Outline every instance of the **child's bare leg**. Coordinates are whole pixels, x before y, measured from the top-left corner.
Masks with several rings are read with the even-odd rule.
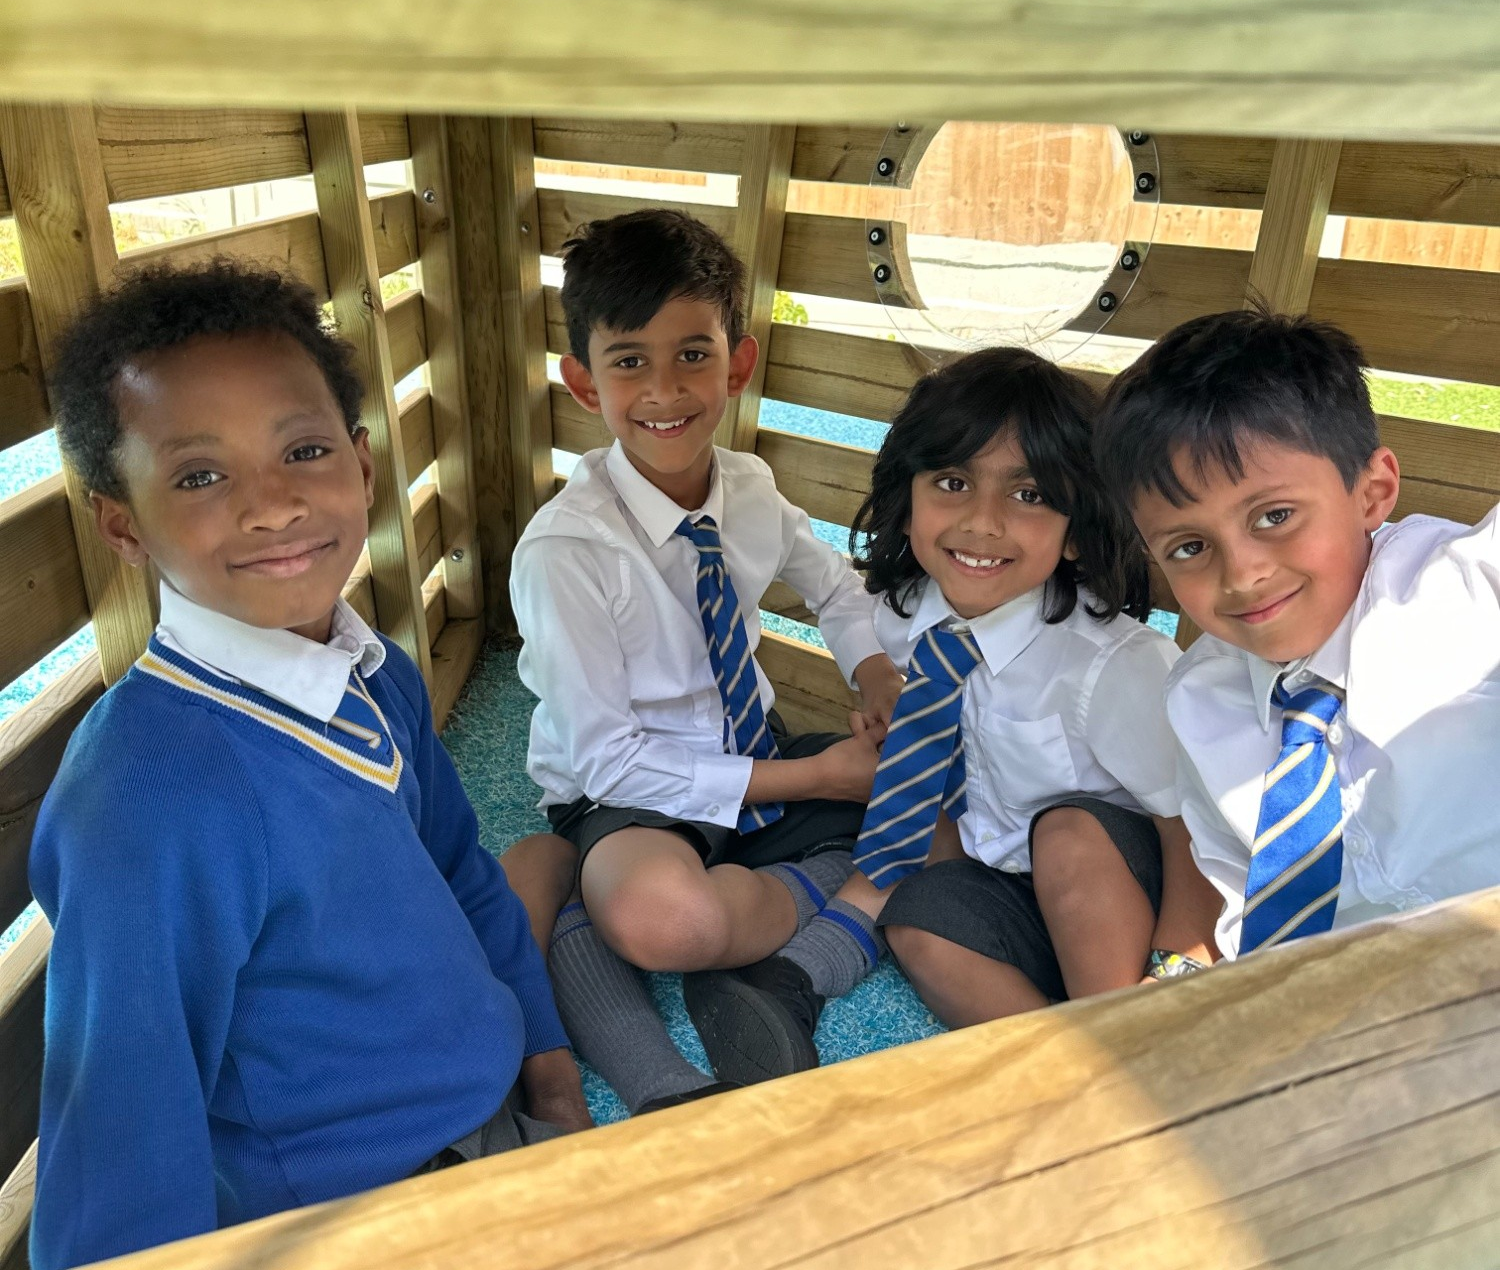
[[[628,962],[647,970],[682,971],[740,966],[768,955],[796,933],[797,908],[787,887],[776,879],[732,864],[705,869],[697,852],[675,832],[635,826],[610,834],[595,845],[585,860],[581,881],[584,902],[604,941]]]
[[[893,925],[885,927],[885,935],[900,966],[932,1013],[950,1028],[964,1027],[1048,1006],[1049,1000],[1018,968],[993,959],[917,927]]]
[[[1036,823],[1032,841],[1033,882],[1037,901],[1054,947],[1070,999],[1140,983],[1156,920],[1150,901],[1099,820],[1079,807],[1061,807],[1045,813]]]
[[[558,914],[574,889],[578,860],[578,849],[568,840],[552,834],[535,834],[519,840],[501,856],[500,862],[511,888],[526,909],[535,941],[544,954],[549,945]]]

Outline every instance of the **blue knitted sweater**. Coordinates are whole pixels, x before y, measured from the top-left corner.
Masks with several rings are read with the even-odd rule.
[[[39,1270],[75,1265],[396,1180],[494,1114],[517,1077],[522,1056],[568,1045],[525,913],[496,862],[479,846],[476,819],[449,758],[434,734],[426,692],[413,662],[388,641],[385,664],[364,683],[388,730],[377,750],[356,754],[339,732],[252,689],[213,675],[154,640],[146,654],[79,725],[39,816],[30,860],[32,889],[55,930],[47,981],[46,1047],[31,1262]]]

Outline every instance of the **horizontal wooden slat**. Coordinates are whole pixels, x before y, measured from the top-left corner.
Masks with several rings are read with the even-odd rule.
[[[168,260],[178,267],[206,263],[221,255],[289,271],[313,289],[320,302],[326,302],[329,295],[318,218],[315,213],[302,213],[207,234],[197,235],[137,249],[122,256],[122,264],[128,267]]]
[[[1132,285],[1130,276],[1116,270],[1101,288],[1126,297],[1103,328],[1108,335],[1154,340],[1182,322],[1201,315],[1232,310],[1242,306],[1249,276],[1251,252],[1157,244],[1151,248]],[[1078,329],[1096,329],[1097,315],[1089,312],[1072,325]]]
[[[423,298],[420,290],[408,290],[395,298],[386,308],[387,328],[394,377],[397,384],[427,360],[427,341]]]
[[[98,655],[91,655],[45,687],[17,713],[0,725],[0,930],[5,929],[30,900],[27,865],[32,833],[40,804],[56,772],[71,733],[104,690]]]
[[[810,625],[817,625],[816,616],[807,606],[803,598],[792,588],[783,582],[775,581],[761,598],[760,607],[768,612]]]
[[[938,354],[924,355],[905,341],[866,338],[790,324],[775,324],[769,341],[765,396],[828,411],[888,422],[901,406],[915,380],[936,364]]]
[[[429,648],[435,643],[447,621],[446,593],[441,571],[435,569],[422,585],[421,591]]]
[[[0,1186],[0,1270],[20,1270],[29,1264],[26,1259],[26,1246],[35,1187],[37,1143],[33,1143],[13,1172]]]
[[[483,621],[476,618],[449,621],[433,645],[432,656],[434,681],[431,695],[435,728],[440,732],[445,725],[454,705],[460,696],[481,650],[484,639]]]
[[[410,265],[418,259],[415,195],[412,190],[402,190],[370,200],[378,273],[384,277]]]
[[[49,423],[45,382],[25,279],[15,278],[0,282],[0,451],[45,430]]]
[[[412,151],[406,114],[387,111],[361,111],[358,116],[363,164],[383,163],[410,158]]]
[[[850,711],[857,708],[857,697],[846,685],[832,656],[823,650],[764,630],[755,657],[776,689],[778,709],[791,732],[818,731],[848,731]]]
[[[417,571],[419,577],[425,578],[437,564],[443,553],[437,491],[435,484],[429,483],[417,487],[411,498],[411,507],[414,537],[417,548]]]
[[[43,1023],[46,962],[51,940],[51,928],[40,916],[16,942],[0,954],[0,1177],[8,1177],[37,1136],[43,1054]]]
[[[60,472],[0,503],[0,685],[11,682],[82,627],[88,619],[88,603]]]
[[[432,404],[429,390],[424,387],[412,392],[399,405],[401,435],[405,454],[405,465],[409,478],[414,481],[432,464],[436,457],[433,430]]]
[[[1485,383],[1500,384],[1500,274],[1350,260],[1323,259],[1318,264],[1309,311],[1313,317],[1339,325],[1359,342],[1371,366],[1379,369]]]
[[[780,491],[790,502],[806,510],[811,517],[849,526],[869,489],[873,453],[857,448],[763,428],[757,432],[756,454],[772,467]]]
[[[852,217],[800,214],[787,214],[784,228],[781,260],[777,284],[782,290],[878,303],[868,257],[864,220]]]
[[[540,248],[543,255],[557,255],[563,243],[584,223],[649,207],[666,207],[681,211],[702,221],[721,234],[728,236],[733,230],[735,208],[721,205],[690,203],[663,198],[647,198],[553,189],[537,189],[538,207],[542,226]]]
[[[601,416],[590,413],[576,402],[564,387],[553,384],[550,389],[553,424],[553,444],[555,448],[579,454],[585,453],[592,449],[612,444],[613,439]]]
[[[373,587],[369,557],[367,548],[359,558],[353,571],[342,592],[343,597],[365,622],[373,627],[377,625],[375,612]]]
[[[1157,187],[1153,196],[1163,203],[1258,210],[1263,204],[1274,142],[1270,137],[1233,137],[1192,134],[1159,134],[1152,137],[1155,146]]]

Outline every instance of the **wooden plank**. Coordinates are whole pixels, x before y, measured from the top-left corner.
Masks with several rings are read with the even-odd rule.
[[[46,962],[51,940],[51,929],[44,917],[38,917],[14,943],[0,954],[0,1109],[0,1175],[9,1176],[37,1136],[43,1056],[43,1023]]]
[[[647,208],[662,207],[680,211],[701,220],[726,238],[733,237],[737,209],[716,204],[694,203],[666,198],[627,196],[568,190],[540,189],[536,193],[541,229],[540,253],[556,257],[564,243],[585,223]]]
[[[761,599],[760,608],[768,612],[810,625],[817,625],[816,615],[809,609],[801,596],[787,584],[778,581],[773,583]]]
[[[57,473],[0,502],[0,632],[0,684],[9,684],[89,621],[88,602],[62,475]]]
[[[776,707],[792,732],[817,731],[848,732],[849,713],[858,707],[857,697],[847,686],[831,655],[825,650],[764,630],[755,657],[777,690]]]
[[[1168,204],[1250,209],[1262,207],[1275,143],[1273,138],[1260,136],[1236,137],[1213,136],[1195,133],[1155,134],[1157,190],[1153,196]]]
[[[30,702],[0,726],[0,931],[6,928],[31,900],[27,871],[31,837],[42,800],[56,772],[71,733],[104,689],[97,655],[91,655],[42,689]]]
[[[796,129],[790,126],[750,125],[746,130],[744,158],[731,243],[746,269],[746,334],[756,340],[761,351],[750,379],[739,396],[729,400],[715,435],[718,444],[739,450],[754,450],[759,418],[783,238],[791,166]]]
[[[402,190],[371,200],[371,220],[374,237],[377,269],[382,278],[415,263],[418,257],[417,208],[416,196],[411,190]]]
[[[443,549],[436,488],[430,482],[417,487],[411,497],[413,534],[416,546],[415,559],[419,577],[425,579],[436,566],[443,553]]]
[[[1102,287],[1122,296],[1129,286],[1129,294],[1104,327],[1108,335],[1153,340],[1182,322],[1201,315],[1235,309],[1241,305],[1248,280],[1251,252],[1157,244],[1151,248],[1132,286],[1129,277],[1117,270]],[[1095,325],[1093,314],[1073,325],[1087,330]]]
[[[1267,189],[1266,200],[1249,274],[1245,304],[1263,303],[1274,313],[1294,315],[1305,314],[1313,285],[1328,207],[1342,145],[1341,141],[1283,139],[1276,142]]]
[[[428,360],[428,346],[424,297],[420,290],[411,289],[396,296],[385,309],[385,319],[391,358],[391,372],[394,376],[394,383],[399,383]]]
[[[446,614],[452,618],[474,618],[483,615],[482,564],[476,530],[476,491],[463,359],[464,340],[453,221],[453,191],[445,123],[439,116],[415,115],[408,121],[413,145],[413,178],[419,193],[415,201],[428,345],[428,368],[439,507],[445,549],[443,567]]]
[[[0,217],[8,217],[11,213],[11,208],[8,188],[5,181],[3,169],[3,165],[0,165]]]
[[[518,531],[512,497],[514,479],[506,393],[507,352],[504,342],[504,324],[490,121],[451,117],[447,122],[459,306],[462,310],[463,368],[469,419],[470,443],[485,622],[488,630],[514,634],[515,626],[509,603],[509,563]]]
[[[577,403],[564,387],[554,384],[550,388],[551,406],[553,422],[553,443],[556,448],[582,455],[592,449],[612,445],[613,438],[601,416],[592,413]]]
[[[436,456],[433,437],[432,408],[431,396],[427,388],[418,388],[403,399],[399,407],[402,439],[405,452],[405,466],[409,478],[414,481],[432,464]]]
[[[435,730],[442,731],[462,692],[483,645],[484,635],[483,624],[476,618],[449,621],[433,646],[435,681],[432,695]]]
[[[810,516],[844,526],[850,525],[869,488],[874,453],[857,448],[763,428],[758,434],[756,453],[773,468],[779,490],[791,502],[807,511]]]
[[[447,0],[389,8],[375,24],[361,5],[270,0],[261,6],[216,7],[207,39],[202,5],[173,4],[143,15],[106,0],[77,0],[67,5],[10,6],[0,27],[0,46],[16,50],[2,88],[13,99],[334,107],[399,102],[412,109],[522,115],[597,114],[661,119],[756,118],[771,122],[962,118],[1089,122],[1120,118],[1149,129],[1377,137],[1492,133],[1500,124],[1495,68],[1500,62],[1500,36],[1485,0],[1453,0],[1435,22],[1431,7],[1414,0],[1354,0],[1348,7],[1204,5],[1193,0],[1161,0],[1146,17],[1132,5],[1057,2],[994,8],[862,5],[846,0],[796,8],[760,2],[672,9],[670,22],[652,0],[484,7]],[[621,42],[620,30],[649,32],[649,39]]]
[[[423,602],[426,628],[429,644],[434,644],[447,621],[447,612],[445,591],[441,575],[435,571],[423,583],[421,591]]]
[[[528,117],[493,121],[491,127],[496,238],[499,248],[502,326],[505,351],[505,386],[512,481],[510,500],[517,535],[552,491],[552,425],[545,357],[545,323],[540,273],[543,232],[538,191],[535,186],[532,123]],[[480,519],[488,513],[483,500],[487,492],[491,502],[501,491],[481,491]]]
[[[179,266],[205,264],[221,256],[228,256],[289,272],[311,287],[320,302],[328,301],[329,292],[318,216],[314,213],[303,213],[216,232],[188,237],[136,249],[122,257],[124,263],[131,266],[168,261]]]
[[[0,106],[0,140],[30,294],[33,319],[44,368],[50,365],[51,352],[69,322],[112,276],[117,263],[102,166],[90,107]],[[154,595],[145,570],[132,570],[102,542],[94,527],[88,494],[70,465],[64,465],[65,485],[105,679],[110,683],[126,672],[144,647],[154,627]]]
[[[18,443],[46,429],[50,425],[44,374],[25,281],[22,277],[0,281],[0,451]]]
[[[432,662],[425,634],[419,588],[427,570],[419,571],[407,492],[409,483],[394,393],[393,345],[381,299],[369,203],[362,164],[359,126],[352,109],[334,113],[308,113],[306,126],[317,191],[321,231],[335,319],[340,333],[355,347],[355,362],[367,385],[360,421],[369,429],[375,470],[375,496],[368,542],[376,610],[380,627],[416,661],[430,687]]]
[[[342,596],[360,617],[373,627],[376,621],[373,588],[370,577],[370,567],[367,548],[361,555],[343,589]]]
[[[771,332],[765,393],[769,397],[822,410],[888,422],[903,403],[916,379],[933,367],[941,354],[925,355],[903,340],[873,339],[788,324],[776,324]]]
[[[112,202],[137,200],[306,175],[311,169],[301,111],[266,109],[196,109],[158,110],[99,103],[94,108],[95,127],[100,146],[109,197]]]
[[[786,216],[778,285],[783,290],[878,303],[877,295],[868,259],[864,220],[852,217],[826,216],[797,213]]]
[[[367,165],[394,161],[409,158],[413,153],[406,114],[389,111],[362,111],[358,113],[362,163]]]
[[[26,1249],[36,1177],[36,1144],[34,1141],[12,1173],[0,1187],[0,1270],[23,1270],[28,1265]]]
[[[1500,146],[1443,144],[1380,144],[1346,141],[1331,199],[1330,212],[1341,215],[1479,225],[1500,225],[1500,200],[1494,195],[1500,179]]]

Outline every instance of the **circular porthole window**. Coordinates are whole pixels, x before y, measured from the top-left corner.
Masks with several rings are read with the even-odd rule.
[[[953,350],[999,345],[1044,346],[1054,357],[1069,354],[1102,329],[1127,300],[1154,237],[1160,195],[1155,145],[1149,135],[1101,126],[953,122],[932,126],[899,124],[890,130],[873,169],[865,233],[872,287],[897,333],[935,359]]]

